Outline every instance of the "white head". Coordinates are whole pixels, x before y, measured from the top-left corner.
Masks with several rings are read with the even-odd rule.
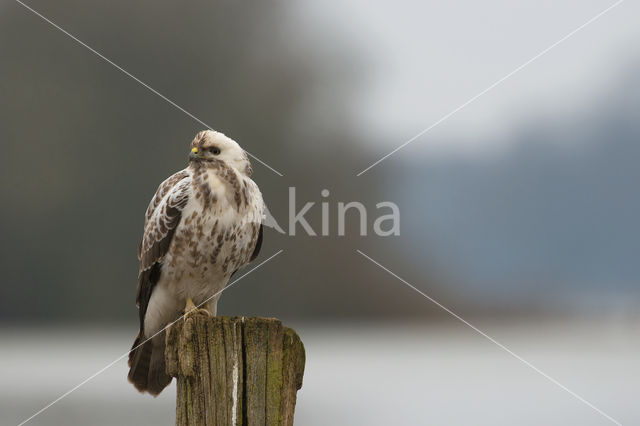
[[[198,133],[191,143],[191,151],[189,155],[189,162],[192,164],[207,167],[216,167],[220,161],[237,170],[238,172],[247,176],[251,176],[252,170],[250,162],[246,153],[236,142],[222,133],[210,130],[205,130]]]

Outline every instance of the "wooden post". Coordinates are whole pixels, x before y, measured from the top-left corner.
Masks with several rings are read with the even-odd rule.
[[[211,317],[200,310],[186,316],[184,320],[176,322],[167,332],[167,343],[165,355],[168,374],[177,380],[176,426],[215,426],[292,425],[293,421],[297,390],[301,388],[305,361],[304,346],[295,331],[282,325],[279,320],[266,318],[224,317]]]

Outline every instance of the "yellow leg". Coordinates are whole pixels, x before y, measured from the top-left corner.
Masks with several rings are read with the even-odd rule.
[[[197,308],[192,300],[189,296],[186,296],[186,303],[184,311],[185,313],[189,313],[194,311],[198,309]]]
[[[209,315],[210,316],[212,316],[211,312],[207,309],[207,304],[204,304],[199,308],[195,305],[192,299],[188,296],[186,298],[186,302],[185,306],[184,313],[187,314],[197,311],[202,311]]]

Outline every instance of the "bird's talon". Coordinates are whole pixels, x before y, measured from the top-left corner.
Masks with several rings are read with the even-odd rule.
[[[199,312],[204,312],[208,317],[212,317],[213,316],[211,312],[206,308],[203,307],[198,309]]]

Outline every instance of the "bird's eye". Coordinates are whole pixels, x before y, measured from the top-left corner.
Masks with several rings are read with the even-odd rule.
[[[211,147],[210,150],[211,153],[215,155],[219,155],[220,153],[220,149],[216,147]]]

